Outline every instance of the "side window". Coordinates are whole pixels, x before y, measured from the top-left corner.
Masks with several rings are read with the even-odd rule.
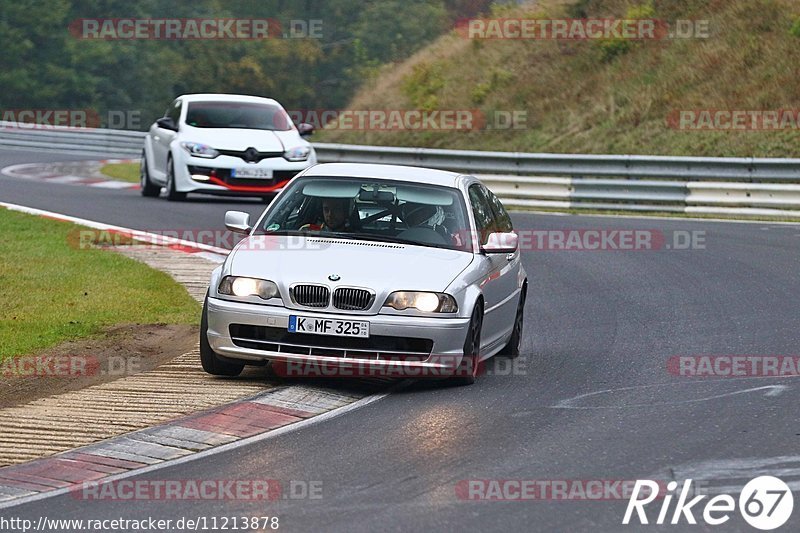
[[[496,221],[496,231],[503,232],[513,232],[513,225],[509,215],[500,201],[491,191],[487,190],[489,201],[491,205],[492,211]]]
[[[479,232],[481,244],[486,244],[489,235],[494,229],[495,220],[488,200],[481,186],[477,184],[474,184],[469,187],[469,195],[471,207],[473,212],[478,232]]]
[[[178,125],[181,112],[181,101],[176,101],[171,107],[168,112],[167,116],[172,119],[175,124]]]

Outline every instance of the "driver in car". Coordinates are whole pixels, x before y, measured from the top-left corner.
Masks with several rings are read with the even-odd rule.
[[[313,224],[311,223],[303,225],[299,230],[321,230],[338,232],[345,231],[349,229],[348,213],[350,204],[350,198],[324,198],[322,204],[323,224]]]

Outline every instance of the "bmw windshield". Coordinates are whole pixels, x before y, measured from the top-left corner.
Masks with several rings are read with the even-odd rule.
[[[411,182],[387,181],[365,178],[324,178],[314,177],[295,180],[276,201],[259,225],[257,232],[261,234],[308,235],[369,240],[466,251],[472,250],[465,207],[459,190],[452,188],[419,184]]]

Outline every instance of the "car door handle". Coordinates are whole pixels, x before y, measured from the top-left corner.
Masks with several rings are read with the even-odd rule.
[[[158,136],[154,136],[154,141],[159,141],[160,138]]]
[[[507,261],[509,261],[509,262],[513,260],[515,256],[515,253],[508,253],[506,256]]]

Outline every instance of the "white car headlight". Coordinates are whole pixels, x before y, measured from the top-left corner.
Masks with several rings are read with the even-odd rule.
[[[181,142],[180,145],[192,156],[204,158],[216,158],[219,154],[217,150],[209,146],[200,143],[190,142]]]
[[[243,297],[250,296],[258,296],[264,300],[268,300],[279,296],[279,291],[277,285],[271,281],[245,277],[231,276],[226,276],[221,281],[218,288],[220,294]]]
[[[411,291],[396,291],[389,295],[384,305],[399,310],[403,310],[409,308],[415,308],[423,312],[453,313],[458,311],[458,306],[455,300],[451,295],[443,293]]]
[[[284,158],[290,161],[306,161],[310,155],[311,149],[309,146],[298,146],[288,150],[284,154]]]

